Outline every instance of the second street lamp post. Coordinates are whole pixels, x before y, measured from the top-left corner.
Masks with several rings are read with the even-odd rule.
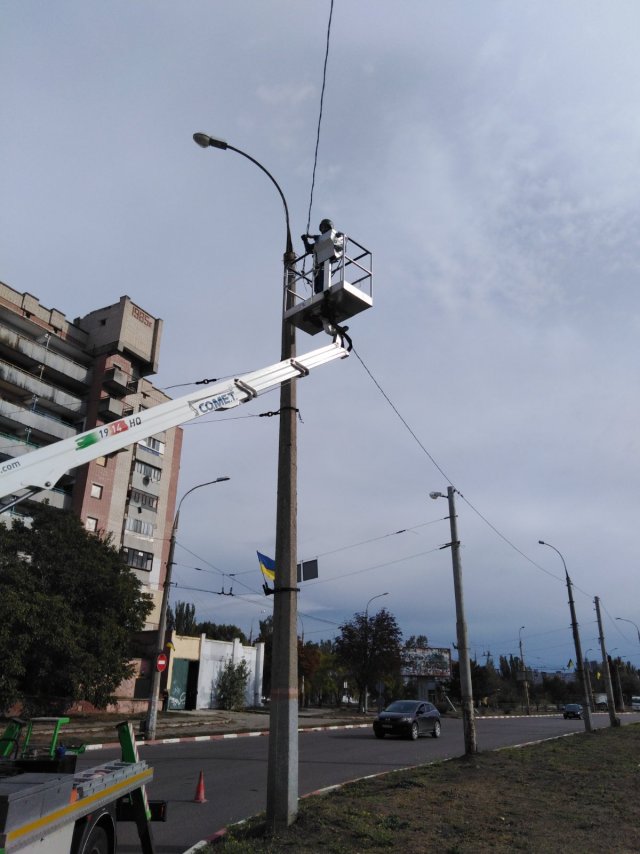
[[[631,623],[636,628],[639,644],[640,642],[640,627],[633,621],[625,618],[617,617],[614,619],[621,621],[623,621]]]
[[[530,706],[529,691],[526,667],[523,654],[522,631],[526,628],[523,625],[519,630],[519,645],[521,668],[523,679],[523,683],[525,702],[526,714],[529,715],[531,714]]]
[[[365,678],[364,697],[363,710],[365,714],[368,713],[368,690],[369,668],[370,661],[369,648],[368,614],[369,604],[376,599],[389,595],[387,591],[372,597],[368,601],[365,610]]]
[[[446,497],[448,501],[451,538],[450,544],[452,557],[456,614],[456,624],[461,693],[465,754],[469,755],[477,753],[477,745],[469,651],[466,622],[464,610],[462,578],[462,570],[459,552],[460,546],[457,530],[457,520],[454,495],[456,490],[451,486],[447,487],[447,496],[439,492],[431,492],[429,496],[433,499]]]
[[[221,476],[212,481],[196,485],[187,491],[179,501],[172,528],[163,592],[156,644],[157,652],[153,664],[153,671],[146,725],[146,739],[151,740],[155,739],[156,734],[159,693],[161,674],[157,667],[157,655],[163,652],[165,639],[168,605],[176,539],[179,522],[180,508],[185,498],[194,491],[202,487],[230,480],[228,476]]]
[[[572,590],[572,583],[568,573],[565,560],[561,552],[554,546],[540,539],[538,544],[545,545],[555,551],[561,558],[565,572],[565,576],[568,593],[576,660],[576,668],[578,672],[578,676],[582,686],[584,701],[584,723],[586,732],[592,732],[591,707],[585,674],[579,633]]]
[[[278,457],[273,634],[268,766],[267,771],[267,826],[271,832],[287,827],[295,820],[298,808],[298,707],[297,616],[297,383],[293,381],[281,384]],[[235,152],[253,163],[266,174],[275,187],[283,203],[286,222],[286,243],[284,255],[284,298],[281,343],[281,360],[295,358],[295,327],[285,319],[285,312],[294,305],[295,255],[292,244],[287,201],[277,181],[261,163],[245,152],[222,140],[197,132],[192,139],[203,148],[211,147]]]

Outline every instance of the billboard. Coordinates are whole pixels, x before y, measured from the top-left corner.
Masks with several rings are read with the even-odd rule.
[[[451,679],[451,654],[449,648],[434,648],[426,647],[412,649],[403,651],[402,676],[409,677],[426,676],[439,679]]]

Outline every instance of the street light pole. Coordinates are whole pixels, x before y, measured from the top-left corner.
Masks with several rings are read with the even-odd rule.
[[[523,677],[523,683],[525,698],[526,715],[531,715],[528,683],[525,662],[524,662],[522,638],[521,633],[525,626],[519,628],[519,643],[520,659]]]
[[[460,545],[457,529],[457,520],[454,495],[456,491],[452,486],[448,486],[447,491],[451,537],[451,546],[456,614],[456,622],[458,653],[462,701],[462,709],[465,749],[465,755],[477,754],[477,743],[473,699],[469,649],[463,599],[462,570],[459,551]],[[446,497],[439,492],[431,492],[429,496],[433,499]]]
[[[285,828],[295,821],[298,808],[298,695],[297,648],[297,383],[293,380],[281,385],[278,456],[275,567],[269,751],[268,756],[266,822],[271,833]],[[250,161],[265,173],[277,190],[283,204],[286,223],[286,244],[283,259],[284,266],[281,356],[282,361],[294,358],[296,352],[295,327],[285,319],[285,312],[294,305],[295,275],[293,267],[295,256],[292,243],[288,206],[282,190],[273,176],[259,161],[223,140],[197,132],[193,137],[198,146],[234,151]]]
[[[368,714],[368,689],[369,667],[370,660],[369,649],[368,615],[368,610],[370,603],[376,599],[389,595],[387,591],[370,598],[366,604],[365,613],[365,680],[364,695],[363,712]]]
[[[167,565],[166,569],[156,643],[156,658],[153,663],[153,670],[145,732],[147,741],[155,739],[156,734],[159,693],[161,673],[157,668],[157,655],[163,652],[165,639],[168,603],[169,597],[176,539],[179,522],[180,509],[183,501],[190,493],[202,487],[229,480],[229,476],[221,476],[212,481],[196,485],[187,491],[181,498],[173,521]]]
[[[633,621],[625,618],[617,617],[616,616],[616,620],[628,622],[635,626],[637,632],[638,638],[639,644],[640,642],[640,627]]]
[[[565,560],[561,552],[555,547],[545,541],[539,540],[539,544],[545,545],[555,551],[560,557],[564,566],[566,582],[568,593],[576,660],[576,667],[582,686],[585,704],[584,711],[584,724],[586,732],[592,732],[591,708],[584,670],[584,666],[579,633],[572,590],[572,583],[568,573]]]

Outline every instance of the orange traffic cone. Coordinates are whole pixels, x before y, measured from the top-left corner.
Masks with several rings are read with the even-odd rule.
[[[195,794],[194,801],[196,803],[206,803],[207,801],[205,795],[204,778],[202,770],[200,772],[199,777]]]

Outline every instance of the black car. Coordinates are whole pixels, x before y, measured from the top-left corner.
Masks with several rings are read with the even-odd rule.
[[[430,735],[435,738],[439,737],[441,733],[440,713],[434,705],[429,702],[418,700],[398,700],[393,702],[377,716],[373,724],[374,733],[377,738],[382,738],[386,735],[401,735],[415,740],[422,735]]]
[[[579,704],[567,704],[564,708],[563,715],[564,719],[572,718],[575,719],[581,719],[582,717],[583,707]]]

